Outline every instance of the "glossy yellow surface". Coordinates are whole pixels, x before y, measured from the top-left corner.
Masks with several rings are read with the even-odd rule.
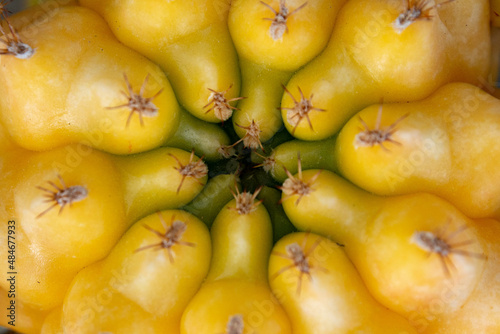
[[[317,140],[324,139],[337,133],[345,122],[357,111],[371,104],[380,102],[382,98],[387,102],[396,101],[406,102],[425,98],[445,83],[456,81],[479,83],[479,79],[487,76],[489,65],[490,39],[489,34],[489,4],[487,0],[473,0],[453,1],[431,11],[432,19],[428,20],[422,19],[414,22],[404,30],[400,31],[394,27],[394,22],[402,11],[405,2],[398,0],[351,0],[346,3],[339,12],[330,42],[323,53],[293,76],[287,86],[294,96],[298,96],[297,87],[301,88],[307,99],[313,94],[312,104],[316,107],[327,110],[323,112],[310,111],[309,116],[313,127],[312,131],[304,118],[298,125],[294,134],[296,138],[307,140]],[[285,93],[282,100],[282,107],[293,107],[293,100]],[[281,111],[286,128],[291,132],[293,127],[287,120],[286,111]]]
[[[178,333],[181,315],[186,305],[199,288],[208,271],[211,253],[211,244],[209,232],[202,222],[187,212],[176,210],[168,210],[148,216],[135,224],[122,238],[107,258],[81,271],[76,277],[69,289],[63,305],[62,326],[66,332],[77,333],[93,333],[107,331],[118,333],[134,332],[149,333]],[[165,234],[165,227],[170,228],[174,221],[184,222],[186,229],[179,241],[190,243],[190,245],[176,243],[170,249],[172,260],[168,250],[161,247],[139,250],[144,247],[157,244],[162,240],[144,226]],[[160,219],[161,214],[164,224]]]
[[[267,263],[272,244],[272,228],[269,216],[263,205],[256,206],[255,211],[241,215],[235,210],[235,200],[231,200],[221,211],[214,222],[211,231],[213,246],[213,255],[210,270],[206,280],[201,288],[188,305],[182,317],[181,334],[201,334],[224,333],[230,317],[240,315],[243,320],[245,333],[254,331],[260,333],[291,333],[290,324],[287,316],[273,295],[267,282]]]
[[[2,310],[2,316],[0,319],[0,325],[15,331],[19,331],[28,334],[39,334],[45,318],[49,313],[46,311],[41,311],[30,307],[17,298],[10,298],[14,296],[9,296],[9,292],[10,288],[6,290],[0,287],[0,306]],[[12,310],[11,301],[15,301],[14,307]],[[13,321],[14,326],[9,324],[10,321]]]
[[[7,98],[0,99],[0,119],[17,144],[30,150],[45,150],[76,142],[116,154],[135,153],[151,149],[162,144],[174,133],[178,125],[178,104],[169,83],[160,68],[143,56],[119,43],[103,19],[94,12],[82,7],[66,6],[51,12],[47,20],[24,25],[19,33],[27,37],[23,40],[36,50],[34,55],[27,59],[19,59],[13,56],[3,56],[0,68],[0,88]],[[158,109],[158,114],[153,117],[143,116],[143,127],[140,122],[138,113],[134,112],[127,127],[127,121],[131,111],[128,107],[109,109],[127,103],[129,94],[124,75],[128,77],[134,92],[138,94],[148,74],[150,75],[143,97],[151,97],[163,90],[152,102]],[[18,20],[22,22],[22,13]]]
[[[294,233],[284,237],[274,246],[269,265],[269,279],[273,292],[279,299],[291,320],[293,333],[311,334],[350,333],[356,332],[371,333],[416,333],[415,329],[401,316],[387,309],[377,302],[369,293],[355,268],[343,251],[342,247],[328,239],[312,233]],[[283,270],[293,264],[293,260],[282,257],[287,254],[286,248],[294,243],[300,246],[307,259],[308,274],[300,271],[295,267]]]
[[[62,318],[62,305],[58,307],[57,307],[50,312],[45,318],[44,320],[40,322],[41,326],[41,330],[39,332],[42,334],[58,334],[63,333],[63,330],[61,322]]]
[[[18,15],[3,14],[0,59],[0,216],[5,217],[1,230],[16,222],[16,330],[28,334],[131,334],[330,334],[334,333],[456,334],[500,333],[500,201],[500,174],[496,167],[500,129],[498,91],[487,85],[499,80],[499,0],[39,0],[40,4]],[[293,173],[309,187],[300,197],[276,190],[271,196],[255,195],[242,214],[229,199],[231,192],[273,181],[260,171],[250,172],[248,150],[239,151],[224,163],[220,149],[237,137],[211,110],[214,94],[223,92],[236,135],[243,138],[249,125],[256,124],[267,155],[275,158],[271,176],[280,183]],[[378,127],[392,132],[384,146],[362,147],[354,139],[361,129],[376,126],[379,104],[385,104]],[[8,21],[20,32],[21,39],[36,49],[32,58],[18,59],[10,53]],[[126,105],[130,95],[139,95],[158,108],[158,115],[141,117]],[[420,5],[423,16],[403,29],[394,23],[406,6]],[[78,185],[86,191],[77,202],[64,204],[53,197]],[[0,272],[0,309],[8,310],[9,273]],[[299,110],[312,109],[296,128],[289,115],[294,103]],[[270,21],[281,7],[287,25],[278,27]],[[304,251],[303,273],[289,247]],[[0,253],[8,254],[7,234],[0,232]],[[340,171],[364,190],[331,172],[306,169],[312,168]],[[241,167],[233,174],[219,174],[225,167],[233,171],[233,162]],[[273,247],[273,238],[296,230],[304,231],[287,235]],[[210,161],[210,181],[200,158]],[[432,251],[424,238],[435,237]],[[292,141],[283,127],[300,140]],[[0,326],[8,326],[3,311]],[[197,169],[198,178],[188,174]]]
[[[169,154],[174,154],[183,165],[187,164],[192,154],[178,149],[162,148],[136,156],[124,157],[115,157],[81,145],[73,145],[41,153],[31,152],[16,148],[0,156],[1,179],[0,184],[2,188],[0,214],[16,221],[17,252],[24,255],[17,257],[17,271],[26,273],[25,279],[19,280],[17,288],[21,300],[33,309],[48,310],[60,304],[71,281],[80,269],[106,256],[126,229],[136,220],[157,210],[168,208],[177,208],[191,201],[202,190],[206,176],[197,181],[190,177],[185,179],[180,191],[176,193],[183,176],[173,167],[178,167],[178,162]],[[36,187],[41,187],[51,191],[59,192],[54,186],[63,189],[59,175],[66,187],[81,186],[87,190],[87,196],[80,201],[65,205],[62,210],[60,204],[41,214],[56,203],[47,197],[51,193]],[[7,234],[2,234],[1,250],[7,253]],[[7,229],[8,219],[1,224]],[[4,279],[0,286],[6,287],[7,283]]]
[[[499,306],[498,298],[484,298],[488,290],[498,293],[500,285],[496,277],[500,263],[494,234],[488,235],[486,231],[497,228],[498,221],[472,221],[447,202],[430,194],[417,194],[384,198],[371,195],[328,171],[322,171],[312,185],[313,191],[296,203],[297,194],[283,201],[284,208],[292,223],[301,230],[307,230],[329,237],[345,246],[346,253],[353,262],[373,297],[390,309],[408,318],[413,326],[425,322],[426,327],[433,326],[427,333],[446,333],[446,328],[460,329],[450,320],[460,318],[460,323],[473,328],[477,314],[481,314],[480,329],[487,328],[497,332],[500,328],[497,318],[494,314]],[[455,251],[448,254],[445,264],[437,253],[430,254],[415,241],[415,233],[429,232],[441,238]],[[303,173],[303,180],[308,183],[318,171],[308,170]],[[434,318],[426,318],[425,314],[434,303],[439,303],[439,311],[432,310]]]
[[[264,19],[268,18],[272,19],[276,16],[268,6],[272,7],[274,11],[279,12],[280,0],[270,0],[264,1],[267,6],[258,1],[250,0],[232,0],[228,23],[235,46],[240,56],[256,64],[261,64],[274,69],[284,71],[294,71],[308,62],[320,52],[326,46],[335,22],[335,16],[346,0],[327,1],[323,0],[311,1],[289,0],[285,2],[289,15],[286,21],[287,30],[280,38],[275,40],[270,33],[271,21]],[[298,10],[305,2],[305,6]]]
[[[240,79],[236,53],[227,28],[227,14],[229,10],[229,0],[212,1],[208,0],[165,1],[161,0],[130,0],[124,1],[80,0],[80,4],[95,10],[104,17],[119,40],[126,45],[150,58],[161,66],[171,81],[177,97],[182,105],[195,116],[208,122],[220,122],[213,112],[205,113],[208,109],[203,107],[209,102],[211,93],[208,88],[221,92],[233,85],[227,96],[229,98],[237,97],[240,89]]]
[[[400,144],[387,141],[380,145],[360,147],[356,141],[356,137],[363,127],[359,117],[373,130],[376,126],[376,120],[380,105],[374,105],[360,112],[347,123],[339,135],[335,147],[335,156],[340,173],[362,188],[381,195],[408,194],[421,191],[434,193],[448,200],[470,217],[493,217],[500,220],[500,171],[496,163],[500,158],[500,150],[497,144],[500,132],[500,100],[471,85],[463,84],[450,84],[443,87],[430,97],[422,101],[402,104],[384,104],[379,129],[386,129],[403,116],[409,115],[395,126],[395,131],[391,138]]]
[[[192,162],[200,161],[198,157],[194,156],[191,162],[191,153],[179,149],[166,147],[135,155],[120,157],[113,157],[123,183],[123,196],[128,223],[134,222],[145,215],[158,210],[178,208],[190,202],[203,188],[207,181],[207,175],[198,178],[190,176],[183,177],[178,169]]]
[[[479,239],[483,240],[483,246],[487,255],[485,267],[480,279],[475,287],[466,303],[453,311],[440,317],[442,311],[447,305],[454,304],[463,287],[461,281],[451,283],[448,288],[442,291],[440,297],[432,300],[427,307],[421,308],[410,314],[411,323],[421,332],[430,334],[459,333],[469,333],[480,330],[486,333],[495,333],[499,331],[500,325],[500,319],[492,314],[498,310],[498,297],[500,293],[499,275],[500,251],[500,245],[498,241],[498,236],[500,232],[500,226],[498,220],[478,220],[474,227]],[[437,316],[439,320],[433,322],[433,318],[429,319],[429,315]]]
[[[283,125],[279,108],[283,91],[282,85],[286,84],[294,71],[306,64],[323,50],[330,37],[338,10],[344,4],[345,0],[326,1],[321,0],[313,1],[287,0],[284,4],[288,12],[284,26],[283,35],[278,39],[271,33],[274,22],[267,20],[276,18],[276,12],[280,12],[281,2],[277,0],[262,2],[251,0],[236,0],[231,3],[228,21],[230,32],[240,59],[240,64],[242,75],[242,91],[241,96],[246,98],[238,103],[238,110],[234,112],[233,121],[234,128],[239,137],[243,137],[246,131],[239,126],[247,126],[253,121],[258,124],[261,131],[260,140],[264,142],[270,139]]]
[[[83,267],[100,259],[108,253],[126,228],[125,215],[122,196],[122,187],[115,168],[108,155],[84,147],[70,146],[39,154],[18,149],[9,156],[2,155],[0,159],[3,163],[0,184],[4,190],[1,195],[1,215],[16,220],[17,271],[24,274],[17,287],[20,300],[36,309],[47,310],[61,303],[65,292],[74,275]],[[37,217],[54,203],[47,201],[46,192],[36,187],[58,191],[46,182],[50,181],[62,189],[58,174],[62,177],[67,187],[79,185],[88,189],[88,196],[81,201],[66,206],[60,212],[60,206],[55,207],[39,217]],[[7,252],[7,234],[1,234],[0,250]],[[5,288],[5,272],[3,272],[1,286]],[[6,230],[7,219],[1,224]],[[82,158],[80,148],[84,148],[84,158]]]
[[[233,126],[236,133],[240,138],[246,134],[246,130],[241,127],[248,127],[254,121],[259,127],[261,131],[259,135],[261,142],[265,142],[273,137],[283,125],[279,108],[281,95],[283,91],[282,86],[292,77],[290,72],[276,70],[260,64],[256,64],[242,58],[240,61],[240,65],[244,81],[242,85],[242,91],[241,95],[246,98],[238,102],[238,110],[235,110],[232,117]]]
[[[13,142],[9,134],[5,129],[1,123],[0,124],[0,152],[2,153],[6,153],[10,151],[17,150],[18,146]]]

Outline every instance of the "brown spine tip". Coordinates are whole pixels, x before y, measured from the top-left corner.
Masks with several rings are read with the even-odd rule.
[[[231,190],[231,192],[236,202],[235,207],[228,207],[228,209],[236,210],[240,215],[245,215],[255,211],[258,206],[262,203],[262,200],[256,202],[256,198],[262,189],[262,187],[260,187],[252,194],[246,191],[240,193],[238,188],[236,185],[236,193]]]
[[[450,256],[454,254],[456,255],[472,257],[480,259],[484,259],[486,257],[482,254],[475,253],[461,248],[474,243],[473,239],[457,241],[452,241],[469,227],[465,225],[450,233],[447,233],[449,222],[448,224],[442,228],[432,232],[428,231],[416,231],[411,237],[410,242],[417,245],[421,249],[425,251],[430,255],[433,254],[437,254],[442,264],[444,273],[447,278],[451,277],[450,268],[457,270]]]
[[[203,161],[203,156],[195,162],[194,159],[194,150],[192,150],[188,163],[184,166],[182,163],[175,155],[169,153],[169,155],[175,159],[180,167],[173,167],[181,174],[182,178],[181,181],[177,189],[177,193],[179,193],[182,187],[184,181],[186,177],[190,177],[195,179],[200,185],[204,184],[199,180],[208,174],[208,168]]]
[[[297,288],[297,295],[300,295],[301,288],[303,275],[307,275],[310,280],[312,280],[311,271],[312,268],[318,269],[324,272],[328,271],[324,268],[317,265],[314,266],[310,263],[309,258],[312,252],[314,251],[321,241],[320,237],[315,241],[313,245],[306,251],[306,244],[309,234],[305,235],[302,245],[295,243],[290,244],[285,247],[286,254],[278,252],[273,252],[272,255],[278,256],[292,261],[292,264],[289,265],[282,268],[272,275],[271,279],[274,280],[285,271],[290,270],[294,268],[299,271],[299,276]]]
[[[280,107],[279,109],[283,110],[287,110],[287,120],[289,124],[293,126],[291,134],[293,135],[300,122],[305,118],[307,121],[311,130],[313,130],[313,126],[309,117],[309,112],[314,111],[323,112],[327,110],[314,107],[312,103],[313,93],[308,100],[305,96],[299,86],[298,88],[301,98],[298,102],[291,93],[284,85],[282,86],[285,91],[292,99],[294,103],[294,107],[289,108],[287,107]]]
[[[1,0],[0,3],[0,18],[8,18],[6,17],[10,14],[12,14],[12,12],[8,10],[7,9],[6,7],[13,1],[11,0]]]
[[[233,83],[226,90],[222,91],[216,91],[208,87],[208,89],[211,93],[208,99],[208,102],[203,108],[211,107],[204,112],[207,113],[213,110],[215,115],[219,120],[224,121],[228,119],[232,116],[233,110],[239,110],[238,108],[231,106],[230,102],[238,101],[247,97],[238,97],[230,99],[226,99],[226,95],[233,86]]]
[[[232,157],[236,156],[236,152],[233,145],[229,146],[230,145],[223,145],[219,147],[217,151],[223,158],[228,159]]]
[[[255,155],[256,154],[263,159],[262,163],[255,166],[253,167],[256,168],[262,167],[265,172],[267,173],[274,172],[274,169],[276,165],[275,154],[273,150],[269,156],[264,156],[255,151]]]
[[[434,16],[430,14],[432,10],[440,7],[445,4],[455,1],[456,0],[449,0],[431,5],[432,0],[404,0],[404,7],[403,11],[393,23],[395,30],[400,33],[404,30],[414,22],[418,20],[431,20]]]
[[[262,1],[260,3],[270,9],[274,14],[274,18],[263,18],[264,20],[271,21],[271,25],[269,30],[269,34],[274,41],[282,39],[284,34],[289,32],[288,31],[287,21],[289,17],[303,8],[307,5],[307,1],[300,6],[290,12],[286,4],[286,0],[280,0],[280,3],[278,11],[268,4]]]
[[[148,73],[144,80],[139,93],[135,93],[128,78],[126,74],[123,74],[127,89],[128,92],[122,91],[120,92],[128,99],[127,103],[121,105],[110,107],[105,108],[110,109],[129,108],[130,112],[126,123],[126,127],[128,127],[130,123],[132,117],[134,113],[138,113],[141,126],[144,126],[143,117],[157,117],[159,108],[152,102],[156,97],[160,95],[163,90],[162,88],[155,94],[151,97],[144,97],[144,92],[148,82],[150,76]]]
[[[71,205],[76,202],[84,200],[88,195],[88,190],[83,186],[78,185],[67,187],[62,177],[58,174],[57,176],[62,187],[57,186],[53,181],[46,181],[54,190],[38,186],[36,188],[45,192],[45,197],[47,197],[46,203],[52,203],[52,205],[42,212],[35,217],[40,218],[56,206],[60,206],[59,213],[60,215],[66,205]]]
[[[9,33],[6,33],[2,26],[0,20],[0,32],[2,36],[0,38],[0,43],[4,45],[4,48],[0,48],[0,55],[12,55],[19,59],[27,59],[33,56],[36,50],[26,43],[22,41],[18,33],[11,24],[7,17],[8,12],[5,7],[8,3],[7,1],[3,1],[0,4],[0,18],[3,18],[7,23],[9,29]]]
[[[195,243],[183,241],[181,240],[187,228],[187,226],[184,222],[179,220],[175,220],[175,215],[172,216],[171,225],[168,227],[160,212],[158,212],[158,216],[163,227],[166,232],[163,233],[154,229],[147,225],[143,225],[146,229],[158,236],[161,240],[159,243],[145,246],[137,249],[133,252],[138,252],[144,250],[152,248],[163,249],[167,250],[170,262],[173,263],[174,261],[174,254],[172,248],[175,245],[183,245],[191,247],[195,247],[197,245]]]
[[[246,134],[239,140],[230,146],[232,147],[236,146],[238,143],[243,142],[244,147],[256,150],[260,148],[263,152],[264,149],[260,140],[260,132],[262,132],[258,124],[253,120],[249,126],[243,126],[236,123],[234,124],[241,128],[246,130]]]
[[[355,136],[354,141],[354,146],[357,150],[358,147],[372,147],[378,145],[386,151],[389,151],[384,145],[385,142],[390,142],[397,145],[401,145],[401,143],[395,141],[392,137],[397,130],[397,125],[406,118],[408,117],[408,113],[402,116],[389,126],[384,128],[379,127],[381,123],[382,111],[383,105],[381,104],[378,111],[376,123],[374,129],[370,129],[364,120],[360,116],[359,119],[363,127],[359,133]]]
[[[278,187],[282,191],[285,196],[280,200],[280,203],[291,197],[295,195],[299,196],[295,204],[298,205],[301,199],[314,191],[312,186],[319,175],[322,171],[318,171],[307,183],[302,180],[302,171],[300,155],[299,153],[298,158],[298,176],[294,177],[284,165],[283,167],[288,178],[284,181],[283,185]]]

